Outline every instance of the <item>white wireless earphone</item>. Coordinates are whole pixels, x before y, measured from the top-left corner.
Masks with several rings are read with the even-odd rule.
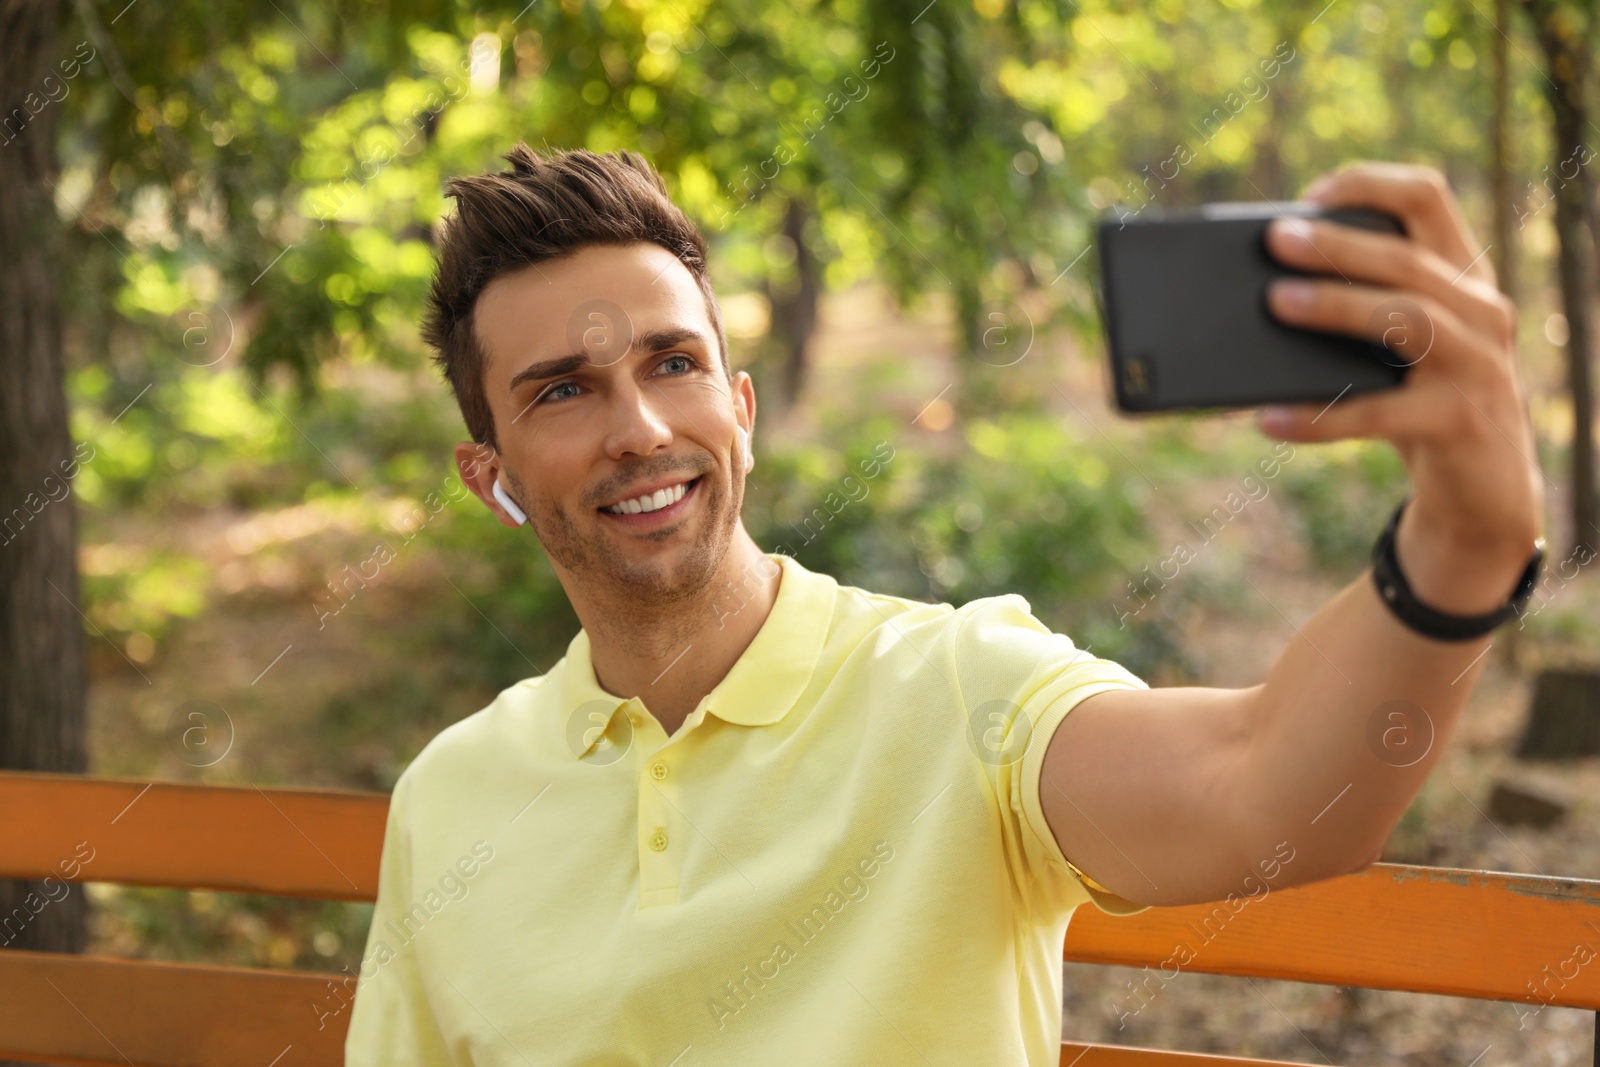
[[[517,525],[524,525],[527,521],[527,516],[511,498],[497,477],[493,485],[492,494]]]
[[[736,426],[742,450],[745,455],[745,469],[747,473],[754,467],[754,457],[751,448],[749,433],[741,426]]]

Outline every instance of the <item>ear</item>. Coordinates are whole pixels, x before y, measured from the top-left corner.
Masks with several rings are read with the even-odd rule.
[[[460,442],[455,446],[454,457],[463,482],[497,517],[503,526],[514,528],[521,525],[498,500],[494,491],[495,483],[500,476],[503,464],[497,453],[489,445],[470,442]]]
[[[732,395],[735,408],[736,425],[741,436],[741,446],[745,455],[744,469],[747,474],[754,466],[753,449],[751,445],[751,434],[753,434],[756,409],[756,401],[753,382],[748,372],[740,371],[733,379]]]

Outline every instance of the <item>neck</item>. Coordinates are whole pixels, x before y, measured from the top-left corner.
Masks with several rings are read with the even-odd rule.
[[[740,523],[722,566],[706,587],[687,600],[656,603],[632,601],[623,606],[603,598],[573,599],[575,610],[588,636],[596,680],[602,689],[619,697],[638,697],[671,736],[706,696],[729,672],[765,622],[776,599],[780,576]]]

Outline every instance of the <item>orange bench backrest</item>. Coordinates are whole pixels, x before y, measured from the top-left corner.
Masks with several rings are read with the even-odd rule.
[[[1356,874],[1239,903],[1155,909],[1130,918],[1111,918],[1086,905],[1073,915],[1064,949],[1067,960],[1151,968],[1170,977],[1179,970],[1422,992],[1600,1010],[1600,967],[1583,966],[1600,952],[1600,882],[1381,864]],[[94,852],[73,880],[365,901],[375,897],[388,798],[384,794],[175,784],[0,772],[0,877],[62,877],[61,863],[86,843]],[[0,951],[0,1054],[60,1063],[239,1066],[340,1064],[349,991],[324,975]],[[1259,1065],[1262,1061],[1067,1044],[1061,1062],[1082,1067]]]

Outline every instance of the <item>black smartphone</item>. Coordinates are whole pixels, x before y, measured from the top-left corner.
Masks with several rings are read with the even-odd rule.
[[[1102,311],[1117,408],[1126,413],[1259,407],[1266,404],[1320,401],[1399,386],[1412,362],[1384,345],[1351,336],[1300,329],[1278,322],[1267,309],[1266,288],[1277,277],[1308,274],[1280,264],[1269,255],[1264,241],[1267,223],[1281,217],[1323,218],[1343,224],[1404,235],[1403,225],[1391,215],[1368,209],[1325,209],[1307,202],[1216,203],[1188,211],[1147,214],[1131,219],[1106,216],[1097,225]]]

